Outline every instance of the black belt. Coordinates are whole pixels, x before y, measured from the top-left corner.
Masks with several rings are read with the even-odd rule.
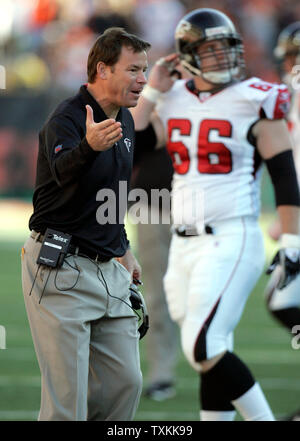
[[[81,246],[77,246],[76,244],[71,242],[68,249],[68,254],[77,255],[78,255],[82,257],[86,257],[96,261],[103,262],[107,262],[111,260],[113,258],[92,251],[86,248]],[[39,242],[43,242],[44,236],[42,234],[32,230],[31,237]]]
[[[202,234],[199,234],[196,228],[189,228],[185,226],[179,226],[174,230],[177,235],[183,237],[192,237],[199,236]],[[211,226],[207,225],[205,225],[204,230],[206,234],[214,234],[213,228]]]

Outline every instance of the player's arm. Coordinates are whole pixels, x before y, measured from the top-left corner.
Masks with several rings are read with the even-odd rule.
[[[253,133],[256,136],[257,148],[261,156],[265,161],[272,180],[275,192],[277,209],[280,220],[282,234],[286,233],[295,234],[299,234],[299,192],[295,167],[293,157],[293,147],[285,120],[274,120],[262,119],[254,126]]]
[[[281,226],[280,249],[274,259],[268,273],[272,272],[276,265],[280,263],[284,270],[278,288],[284,288],[300,271],[300,265],[299,261],[300,251],[299,220],[299,211],[300,199],[296,173],[292,150],[293,148],[285,120],[281,119],[275,120],[261,119],[254,127],[252,132],[256,139],[257,148],[261,156],[265,161],[267,167],[274,187],[277,210]]]
[[[138,165],[138,163],[143,159],[144,155],[155,150],[166,146],[166,139],[165,132],[163,124],[161,120],[155,112],[153,112],[150,118],[150,122],[146,128],[142,130],[135,130],[135,138],[134,161],[134,165]]]
[[[178,63],[178,54],[172,54],[159,60],[153,67],[150,72],[148,82],[143,91],[136,107],[130,109],[134,119],[135,125],[135,130],[139,132],[146,130],[151,123],[156,135],[156,146],[161,148],[165,143],[165,133],[162,122],[155,112],[155,107],[162,94],[168,91],[173,86],[175,78],[172,75],[174,71],[175,67]]]
[[[155,111],[156,110],[152,110],[151,115],[147,116],[147,120],[146,124],[139,125],[138,121],[139,119],[139,114],[133,115],[134,119],[135,125],[135,144],[137,148],[136,152],[138,156],[148,151],[152,151],[158,148],[161,148],[166,145],[166,138],[163,123]],[[132,113],[133,114],[132,109],[130,109]],[[144,128],[139,128],[142,126]]]

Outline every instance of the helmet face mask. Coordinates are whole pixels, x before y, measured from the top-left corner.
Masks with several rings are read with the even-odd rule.
[[[194,75],[202,77],[206,81],[215,85],[220,85],[230,83],[234,80],[239,80],[243,78],[245,66],[243,54],[243,47],[241,39],[237,33],[233,24],[226,16],[218,11],[211,9],[198,9],[189,14],[182,19],[177,26],[175,34],[176,46],[177,51],[180,55],[181,63],[185,69]]]

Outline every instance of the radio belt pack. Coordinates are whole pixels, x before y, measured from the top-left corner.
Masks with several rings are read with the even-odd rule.
[[[71,235],[67,234],[48,228],[45,233],[44,237],[38,258],[36,263],[40,264],[55,268],[57,267],[61,267],[65,256],[67,254],[68,250],[72,237]]]

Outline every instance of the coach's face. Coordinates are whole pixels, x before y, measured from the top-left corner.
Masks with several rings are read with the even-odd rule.
[[[108,97],[112,103],[119,106],[134,107],[137,105],[138,99],[146,83],[145,72],[148,66],[147,61],[147,55],[144,51],[136,53],[130,48],[123,47],[119,60],[115,65],[108,68],[107,79],[107,87]]]

